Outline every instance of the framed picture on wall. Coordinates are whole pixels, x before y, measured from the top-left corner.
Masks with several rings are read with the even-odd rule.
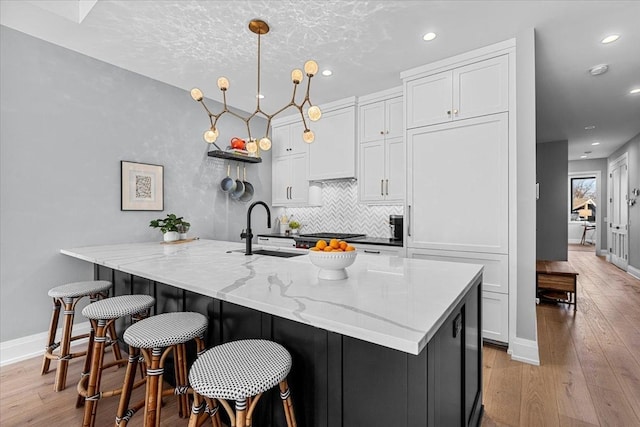
[[[164,211],[163,194],[163,166],[125,161],[121,161],[121,211],[133,210],[138,211]]]

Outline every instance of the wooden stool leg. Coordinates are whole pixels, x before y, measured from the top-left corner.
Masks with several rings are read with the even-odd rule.
[[[186,347],[185,344],[179,344],[175,346],[174,357],[174,363],[175,379],[176,383],[175,392],[178,402],[178,407],[179,417],[184,418],[189,417],[188,387]]]
[[[115,362],[123,358],[122,356],[118,340],[118,338],[115,326],[115,321],[109,325],[109,327],[107,331],[109,335],[111,342],[111,346],[113,353]]]
[[[53,351],[56,347],[55,340],[59,318],[61,303],[59,299],[53,297],[53,308],[48,337],[47,344],[45,351],[41,373],[43,375],[49,371],[51,359],[49,356]]]
[[[74,305],[74,298],[68,297],[63,298],[64,304],[64,312],[63,310],[64,320],[58,366],[56,372],[56,377],[54,387],[54,391],[62,391],[66,386],[66,379],[68,367],[68,363],[71,358],[70,351],[74,314],[75,314]]]
[[[290,390],[288,386],[287,380],[286,379],[279,383],[280,392],[280,396],[282,400],[286,419],[288,427],[296,427],[297,425],[296,421],[293,407],[293,403],[290,394]]]
[[[97,410],[98,402],[100,398],[100,384],[102,369],[104,354],[104,349],[106,338],[106,320],[100,320],[97,321],[92,352],[91,365],[86,394],[85,403],[85,409],[83,421],[83,427],[93,427],[95,423],[95,417]]]
[[[129,356],[123,386],[117,411],[115,425],[118,426],[122,424],[126,425],[135,411],[129,410],[130,399],[134,387],[136,370],[137,369],[140,352],[137,348],[129,346]]]
[[[247,404],[247,400],[245,399],[241,399],[236,401],[236,425],[239,427],[246,427]]]
[[[144,426],[156,426],[156,419],[159,419],[159,415],[162,403],[162,390],[163,368],[161,364],[162,349],[158,348],[152,349],[147,368],[145,405],[144,418]],[[148,350],[142,349],[143,353]]]
[[[86,390],[87,386],[88,377],[90,373],[92,361],[95,336],[95,331],[97,327],[96,322],[93,320],[90,321],[91,326],[87,348],[87,350],[83,368],[77,387],[78,393],[76,404],[76,408],[83,406],[85,402],[85,396],[81,391]]]

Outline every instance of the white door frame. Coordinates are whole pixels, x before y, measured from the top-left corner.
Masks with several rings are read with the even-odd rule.
[[[611,253],[609,248],[612,248],[612,230],[610,226],[613,212],[612,207],[613,206],[612,199],[612,186],[613,184],[611,179],[612,171],[614,165],[622,164],[627,167],[627,174],[626,191],[624,207],[628,211],[626,216],[627,220],[626,226],[627,232],[627,239],[625,239],[624,249],[624,253],[628,255],[628,232],[629,224],[628,205],[626,202],[628,199],[629,182],[628,171],[628,153],[626,152],[617,158],[609,162],[607,172],[609,177],[607,189],[608,193],[607,194],[608,207],[607,220],[607,254],[606,258],[608,262],[612,262]],[[628,258],[625,263],[628,267]],[[624,270],[626,270],[625,266]]]
[[[608,249],[604,251],[600,246],[601,223],[607,223],[604,221],[603,206],[602,202],[603,198],[603,192],[609,189],[603,189],[601,184],[602,182],[600,171],[576,171],[568,173],[568,209],[567,207],[568,225],[571,221],[570,220],[571,205],[572,201],[571,192],[571,178],[580,177],[595,177],[596,181],[596,189],[597,193],[596,202],[596,229],[594,230],[596,255],[600,255],[602,251],[608,253]]]

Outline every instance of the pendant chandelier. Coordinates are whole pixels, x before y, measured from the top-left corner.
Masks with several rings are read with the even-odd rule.
[[[314,133],[308,128],[303,109],[306,104],[309,104],[306,113],[309,120],[316,121],[320,119],[322,113],[319,107],[311,104],[309,94],[311,78],[318,72],[318,64],[311,59],[304,64],[304,75],[301,69],[294,69],[291,74],[291,79],[293,83],[293,92],[290,102],[272,114],[267,114],[261,109],[260,100],[262,96],[260,91],[261,85],[260,73],[261,43],[261,36],[269,32],[269,27],[267,23],[258,19],[249,22],[249,29],[258,36],[257,92],[256,96],[257,102],[255,111],[246,117],[230,110],[227,104],[226,93],[229,88],[229,80],[225,77],[218,78],[217,85],[222,92],[223,98],[223,108],[219,113],[215,114],[210,111],[205,104],[203,92],[197,88],[191,89],[191,95],[194,100],[201,103],[209,117],[210,127],[204,133],[203,137],[206,142],[214,145],[219,149],[221,148],[215,143],[219,134],[217,123],[221,116],[227,113],[240,119],[245,123],[249,137],[246,146],[246,150],[251,153],[258,152],[258,147],[262,150],[269,150],[271,146],[271,140],[268,136],[272,118],[290,107],[294,107],[299,111],[304,127],[302,138],[306,143],[312,143],[315,138]],[[259,115],[264,116],[267,120],[266,128],[264,134],[258,139],[252,136],[250,125],[251,119]],[[304,78],[305,73],[307,77],[307,84],[304,99],[300,104],[295,101],[297,88]]]

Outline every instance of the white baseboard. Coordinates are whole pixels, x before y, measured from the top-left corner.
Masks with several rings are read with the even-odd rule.
[[[599,256],[603,256],[607,257],[607,261],[609,253],[607,249],[601,249],[597,251],[597,253]]]
[[[632,266],[628,264],[627,268],[627,272],[631,275],[638,279],[640,279],[640,269]]]
[[[540,365],[538,346],[537,341],[523,339],[516,337],[510,342],[508,352],[511,356],[512,360],[514,360],[538,366]]]
[[[43,355],[48,337],[48,331],[32,335],[3,342],[0,343],[0,367],[16,363],[34,357]],[[90,322],[86,322],[74,324],[73,329],[73,335],[79,335],[89,333],[91,329]],[[73,346],[87,341],[87,338],[73,341]],[[56,340],[59,340],[62,335],[62,327],[57,330]]]

